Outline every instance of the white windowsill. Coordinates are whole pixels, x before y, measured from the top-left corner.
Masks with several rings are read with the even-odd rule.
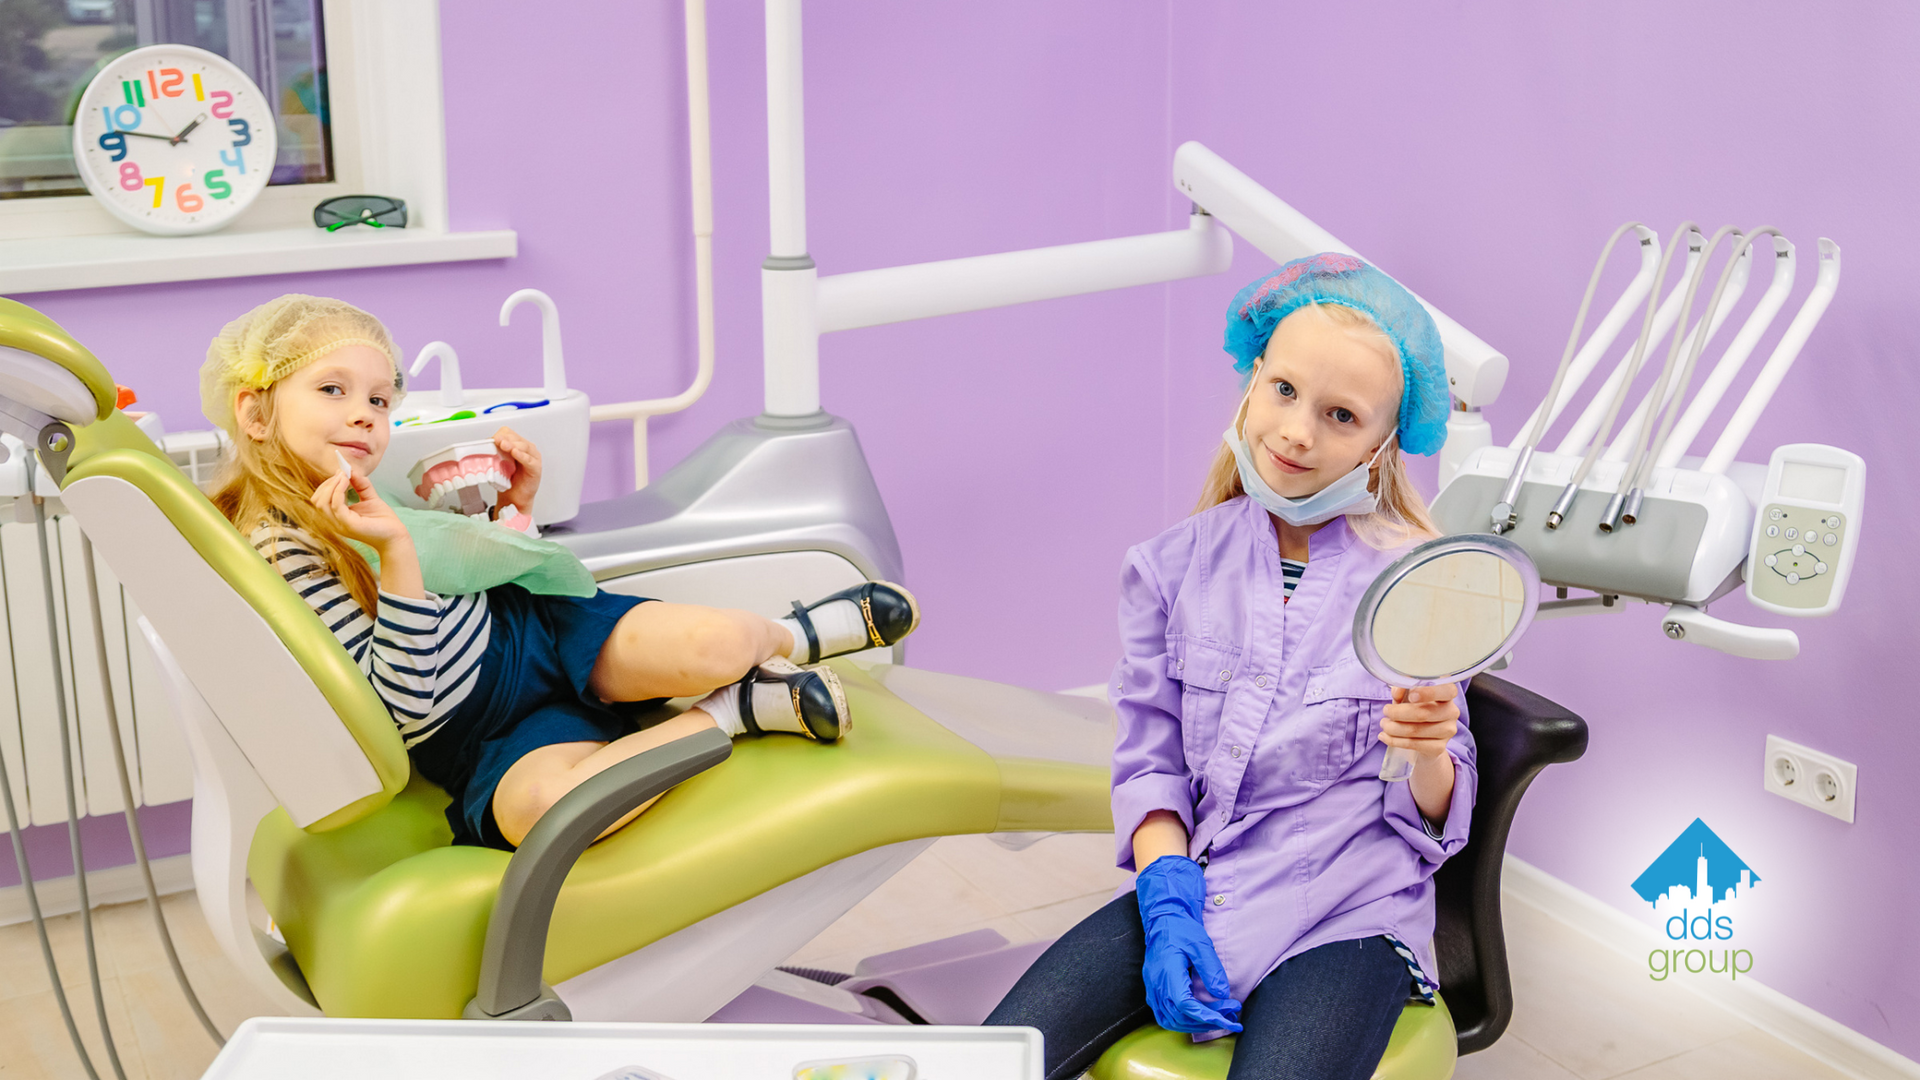
[[[344,235],[311,227],[174,237],[125,234],[0,241],[0,295],[277,274],[461,261],[512,258],[517,254],[517,233],[510,229],[452,233],[415,229],[373,230],[355,226]]]

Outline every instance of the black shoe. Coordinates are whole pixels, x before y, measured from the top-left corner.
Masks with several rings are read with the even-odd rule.
[[[808,648],[808,663],[816,663],[823,659],[869,648],[889,647],[909,635],[919,626],[920,614],[916,599],[904,587],[889,582],[871,581],[832,594],[810,605],[792,601],[793,616],[804,632]],[[822,654],[821,645],[809,614],[812,609],[840,600],[855,602],[862,613],[869,640],[856,648]]]
[[[739,703],[740,717],[748,732],[757,735],[773,732],[795,733],[816,741],[836,742],[851,729],[851,717],[837,673],[825,666],[799,667],[781,658],[774,658],[750,671],[740,683]],[[756,685],[764,686],[771,683],[783,683],[790,706],[756,713],[754,702]]]

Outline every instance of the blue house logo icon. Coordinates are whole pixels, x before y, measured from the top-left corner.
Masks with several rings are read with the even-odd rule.
[[[1649,975],[1657,982],[1679,972],[1724,974],[1733,979],[1753,969],[1752,951],[1734,945],[1735,923],[1743,901],[1760,878],[1700,818],[1696,818],[1631,885],[1637,895],[1651,905],[1668,939],[1685,947],[1655,949],[1649,956]]]
[[[1709,905],[1743,896],[1760,878],[1701,819],[1696,818],[1631,885],[1634,890],[1647,903],[1658,905],[1662,898]]]

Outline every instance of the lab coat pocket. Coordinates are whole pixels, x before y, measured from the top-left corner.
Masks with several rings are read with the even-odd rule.
[[[1391,688],[1370,674],[1355,661],[1350,660],[1310,670],[1302,707],[1309,720],[1306,730],[1308,745],[1307,777],[1316,780],[1332,780],[1340,776],[1375,745],[1385,705],[1391,702]]]
[[[1190,772],[1197,773],[1203,770],[1217,738],[1229,690],[1237,676],[1239,649],[1183,638],[1175,638],[1168,641],[1168,675],[1183,684],[1181,725],[1183,747]]]

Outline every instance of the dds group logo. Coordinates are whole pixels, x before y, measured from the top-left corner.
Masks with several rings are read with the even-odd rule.
[[[1631,885],[1637,894],[1652,905],[1671,946],[1652,951],[1649,956],[1650,978],[1658,982],[1681,972],[1736,978],[1753,969],[1752,951],[1736,945],[1742,903],[1760,879],[1700,818],[1696,818]]]

